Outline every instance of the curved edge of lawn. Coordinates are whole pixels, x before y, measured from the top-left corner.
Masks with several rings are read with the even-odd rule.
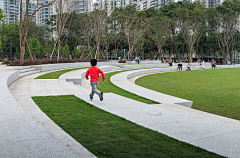
[[[100,76],[100,78],[99,83],[97,88],[104,93],[114,93],[127,98],[131,99],[148,104],[159,104],[161,103],[142,97],[127,91],[113,84],[110,80],[111,77],[116,74],[127,71],[133,71],[131,70],[124,70],[122,71],[118,71],[107,73],[105,75],[105,79],[104,83],[102,80],[102,76]]]
[[[40,76],[39,76],[36,78],[34,79],[57,79],[63,74],[71,71],[75,71],[76,70],[90,68],[88,67],[82,67],[80,68],[66,69],[52,72],[44,74]]]
[[[111,83],[110,79],[112,75],[126,71],[132,71],[130,70],[124,70],[122,71],[118,71],[107,73],[105,75],[106,79],[105,82],[102,82],[102,79],[100,75],[100,84],[98,85],[98,89],[103,92],[106,93],[110,93],[110,92],[129,98],[138,101],[148,104],[161,104],[157,102],[151,100],[137,95],[124,90],[118,87]],[[63,74],[71,71],[75,71],[76,70],[90,68],[88,67],[80,67],[82,68],[66,69],[57,71],[44,74],[44,75],[39,76],[36,78],[34,79],[57,79]]]
[[[240,120],[240,109],[239,88],[240,72],[240,68],[223,68],[219,69],[207,69],[195,71],[180,71],[173,73],[169,73],[153,74],[141,77],[136,80],[135,83],[136,84],[149,89],[159,92],[193,101],[193,105],[192,108],[214,114],[222,116],[233,119]]]
[[[95,155],[100,158],[114,157],[119,158],[123,157],[128,158],[139,157],[137,158],[156,157],[192,157],[196,158],[205,157],[209,157],[213,158],[221,156],[184,142],[182,142],[155,131],[146,128],[129,121],[123,118],[100,109],[72,95],[65,96],[31,97],[34,101],[46,115],[50,118],[60,127],[72,137]]]

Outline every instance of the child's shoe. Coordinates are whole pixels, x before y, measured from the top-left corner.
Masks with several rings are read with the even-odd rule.
[[[99,98],[100,96],[100,101],[104,100],[103,99],[103,92],[100,92]]]
[[[91,94],[89,94],[90,98],[91,102],[93,98],[91,95]]]

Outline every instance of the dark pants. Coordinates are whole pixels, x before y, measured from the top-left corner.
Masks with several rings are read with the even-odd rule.
[[[180,68],[182,72],[182,64],[178,64],[178,69],[180,72]]]

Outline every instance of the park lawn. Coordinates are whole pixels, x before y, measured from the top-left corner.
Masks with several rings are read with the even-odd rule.
[[[159,104],[159,103],[139,96],[124,90],[118,87],[111,83],[110,79],[112,75],[114,75],[118,73],[123,72],[123,71],[116,71],[118,72],[114,72],[105,74],[106,81],[104,82],[102,82],[102,78],[100,75],[100,83],[98,86],[98,90],[99,90],[105,93],[109,93],[111,92],[128,98],[139,101],[144,103],[151,104]],[[39,76],[36,78],[34,79],[57,79],[63,74],[68,72],[77,70],[82,69],[89,68],[87,67],[81,67],[83,68],[79,68],[69,69],[61,70],[53,72],[52,72]],[[130,70],[125,70],[125,71],[129,71]]]
[[[125,119],[109,113],[98,108],[72,95],[66,96],[58,96],[36,97],[32,97],[35,102],[41,109],[46,114],[60,127],[91,152],[98,157],[103,158],[109,157],[120,158],[131,158],[136,157],[140,158],[153,157],[155,158],[160,157],[210,157],[212,158],[220,156],[189,144],[179,141],[157,132],[140,126]]]
[[[102,91],[104,93],[114,93],[125,97],[128,98],[141,102],[148,104],[161,104],[157,102],[143,97],[137,95],[122,89],[113,84],[110,80],[111,77],[116,74],[119,73],[126,71],[132,71],[130,70],[122,70],[124,71],[119,71],[108,73],[105,74],[105,82],[102,81],[102,76],[100,76],[99,82],[100,80],[98,87],[97,85],[98,90]]]
[[[47,73],[37,77],[37,78],[34,79],[57,79],[63,74],[71,71],[75,71],[76,70],[90,68],[88,67],[82,67],[80,68],[66,69],[53,72]]]
[[[213,69],[203,70],[187,71],[173,72],[154,74],[145,76],[137,79],[135,83],[146,88],[174,96],[186,99],[193,101],[193,105],[192,108],[211,113],[235,119],[240,120],[240,99],[239,95],[240,91],[240,68],[227,68],[223,69]]]

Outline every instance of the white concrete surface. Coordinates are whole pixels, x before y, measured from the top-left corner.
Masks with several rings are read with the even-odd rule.
[[[104,93],[104,100],[101,102],[96,96],[91,102],[89,98],[90,87],[89,82],[83,79],[81,86],[76,86],[70,82],[66,82],[66,78],[80,75],[86,70],[77,70],[64,74],[57,80],[50,81],[34,80],[34,75],[22,78],[12,84],[10,88],[19,103],[13,100],[8,100],[8,104],[14,102],[18,105],[17,112],[15,107],[13,111],[19,113],[19,109],[25,113],[23,115],[29,116],[29,114],[35,119],[39,119],[39,124],[46,129],[51,130],[52,125],[50,120],[41,112],[31,99],[31,96],[43,96],[52,95],[73,94],[78,97],[93,105],[111,113],[119,116],[145,127],[165,134],[178,140],[183,141],[227,157],[233,157],[231,158],[239,157],[240,153],[240,121],[235,120],[207,113],[178,105],[166,103],[164,104],[150,105],[126,98],[115,94],[109,93]],[[72,141],[64,134],[62,135],[63,130],[58,131],[58,127],[53,127],[52,131],[56,136],[60,131],[59,138],[64,137],[59,140],[60,146],[58,147],[63,147],[63,142],[67,143]],[[1,127],[4,127],[2,121],[8,117],[10,110],[5,106],[1,108],[0,113]],[[77,144],[70,144],[70,151],[74,151],[75,145]],[[54,150],[52,146],[48,150]],[[11,114],[11,118],[16,115]],[[45,121],[48,122],[44,127]],[[23,108],[19,106],[20,102]]]
[[[148,69],[129,71],[119,73],[111,77],[110,79],[113,84],[125,90],[138,95],[163,104],[169,103],[174,104],[182,105],[187,107],[191,107],[193,102],[188,100],[172,96],[154,91],[137,85],[128,80],[130,79],[130,78],[141,75],[145,74],[158,73],[172,71],[176,71],[176,69],[175,67],[172,67],[168,68],[160,68]]]
[[[39,79],[35,80],[36,77],[43,74],[44,73],[39,73],[41,74],[36,74],[22,78],[12,84],[10,88],[11,92],[14,96],[17,101],[29,115],[41,125],[48,131],[58,140],[77,155],[80,157],[96,157],[91,153],[89,151],[76,141],[69,135],[65,132],[43,113],[38,107],[32,99],[31,97],[34,96],[42,96],[69,95],[73,95],[74,91],[70,89],[67,88],[69,87],[64,87],[60,84],[58,80]],[[47,154],[46,157],[48,157]]]
[[[62,143],[42,126],[29,115],[19,104],[10,92],[8,88],[7,81],[15,71],[11,70],[7,67],[1,65],[0,68],[0,152],[0,158],[14,158],[21,157],[19,158],[34,157],[57,157],[61,158],[72,157],[80,157]],[[28,91],[24,91],[24,93],[28,93]],[[13,78],[9,80],[13,81]]]

